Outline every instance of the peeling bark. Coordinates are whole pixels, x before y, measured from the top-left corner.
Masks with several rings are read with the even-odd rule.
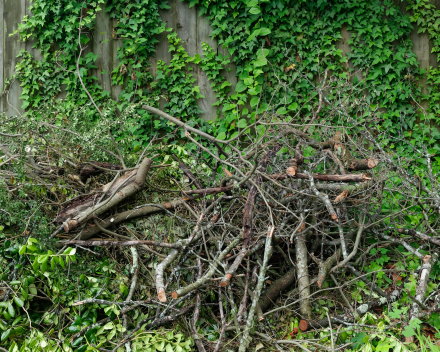
[[[164,211],[164,209],[171,210],[185,202],[186,201],[182,199],[172,200],[172,201],[163,203],[156,206],[145,206],[126,211],[109,217],[99,223],[101,227],[105,229],[113,225],[136,218],[150,215]],[[86,240],[101,232],[101,230],[95,225],[89,225],[83,230],[78,240]]]
[[[129,197],[141,189],[145,181],[146,175],[148,172],[152,163],[151,159],[145,157],[138,170],[134,170],[135,174],[130,175],[135,179],[130,183],[128,177],[122,176],[126,181],[121,184],[120,188],[115,190],[116,193],[111,194],[109,198],[83,211],[70,220],[64,222],[64,228],[66,232],[72,231],[73,230],[86,221],[93,215],[99,215],[105,212],[121,202],[123,200]]]
[[[312,316],[312,311],[310,303],[310,280],[308,270],[307,259],[308,255],[305,235],[300,235],[295,237],[295,246],[297,266],[297,275],[299,294],[301,300],[300,303],[300,311],[301,315],[307,319],[310,319]]]
[[[427,287],[429,278],[433,265],[437,262],[438,258],[438,254],[434,252],[433,256],[427,255],[422,259],[423,263],[422,267],[420,271],[420,275],[416,289],[416,293],[415,300],[419,302],[423,302],[427,291]],[[410,322],[418,317],[419,313],[420,305],[414,302],[411,309],[410,314]],[[414,342],[414,336],[413,336],[406,338],[406,342]]]
[[[106,171],[106,170],[103,169],[116,170],[120,170],[124,169],[120,165],[107,162],[103,162],[91,161],[92,162],[78,164],[76,168],[80,170],[80,176],[86,178],[92,176],[98,175]]]
[[[292,268],[280,278],[272,283],[265,293],[262,294],[259,303],[262,310],[264,312],[271,307],[284,290],[288,289],[294,282],[296,278],[296,268]]]
[[[324,263],[320,263],[319,266],[319,270],[317,278],[318,278],[317,283],[319,287],[320,288],[321,288],[327,277],[330,271],[339,259],[341,257],[342,251],[341,247],[339,247],[332,256],[327,259]]]

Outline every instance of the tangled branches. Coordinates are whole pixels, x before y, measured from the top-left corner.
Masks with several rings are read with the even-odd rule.
[[[298,318],[301,331],[332,327],[363,327],[357,321],[371,309],[390,304],[405,295],[412,300],[408,321],[399,323],[407,324],[437,310],[438,293],[432,294],[426,299],[428,278],[437,259],[436,247],[440,201],[436,175],[432,172],[431,155],[427,152],[413,151],[418,158],[392,154],[383,142],[389,135],[373,129],[375,112],[365,102],[352,108],[350,115],[326,100],[320,89],[318,112],[324,100],[332,117],[325,123],[317,123],[315,114],[304,124],[292,123],[300,118],[289,119],[266,111],[261,117],[231,140],[220,140],[156,108],[144,105],[144,109],[175,125],[196,148],[191,154],[173,155],[153,140],[138,157],[121,162],[122,153],[113,138],[108,140],[109,145],[99,146],[112,162],[84,160],[67,152],[70,143],[51,142],[49,138],[75,136],[75,132],[46,123],[33,122],[32,143],[29,130],[2,134],[4,161],[0,172],[6,189],[13,197],[20,188],[26,189],[31,197],[37,184],[47,190],[47,201],[57,208],[56,228],[51,237],[60,239],[57,247],[76,246],[80,253],[91,247],[109,247],[118,253],[130,246],[131,267],[129,291],[125,301],[100,300],[97,296],[77,302],[73,305],[99,304],[122,307],[115,316],[94,323],[93,329],[121,316],[125,330],[114,337],[118,340],[105,346],[115,352],[123,344],[128,348],[141,331],[167,324],[193,312],[194,317],[188,325],[199,351],[219,350],[223,344],[234,346],[241,352],[246,351],[254,339],[270,340],[268,317],[283,315]],[[382,242],[398,254],[404,253],[423,262],[418,277],[409,271],[405,259],[384,270],[365,268],[366,259]],[[179,234],[162,233],[160,241],[147,230],[143,232],[125,226],[136,219],[144,219],[158,213],[174,222]],[[157,259],[150,283],[155,289],[155,298],[133,300],[142,296],[139,285],[144,252]],[[202,324],[197,320],[202,310],[217,321],[219,333],[216,343],[209,342],[200,332]],[[275,336],[276,347],[289,342],[307,351],[307,346],[325,348],[320,343],[305,339],[295,342]],[[173,177],[166,189],[155,183],[154,169]],[[136,306],[151,314],[136,324],[130,322],[130,314]],[[318,300],[331,300],[333,309],[324,316],[318,305]],[[416,282],[415,297],[403,290],[404,283]],[[355,291],[356,300],[347,293],[361,281],[364,289]],[[356,118],[368,112],[373,120],[368,123]],[[71,341],[86,335],[89,326],[76,333]],[[147,192],[161,193],[160,201],[152,201]],[[19,177],[18,167],[26,184],[10,180]],[[423,217],[416,224],[412,219],[421,212]],[[331,344],[338,340],[331,334]]]

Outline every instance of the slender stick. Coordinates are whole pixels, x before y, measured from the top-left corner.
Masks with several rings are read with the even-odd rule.
[[[419,278],[416,290],[416,296],[413,298],[417,301],[421,303],[424,299],[427,291],[427,287],[431,270],[434,265],[438,259],[438,254],[434,253],[433,255],[427,255],[423,257],[423,264],[421,269]],[[411,309],[410,314],[410,321],[415,320],[418,316],[420,307],[418,303],[414,302]],[[406,338],[406,342],[414,342],[414,335]]]
[[[273,248],[271,247],[273,229],[269,228],[268,235],[266,239],[264,257],[262,266],[260,272],[258,276],[258,282],[254,294],[251,307],[249,311],[248,317],[243,335],[240,341],[239,352],[246,352],[248,346],[250,342],[249,336],[250,330],[253,324],[254,317],[257,303],[258,303],[260,295],[263,285],[265,281],[265,276],[268,266],[268,262],[271,256]]]
[[[191,291],[201,286],[210,281],[211,278],[214,274],[217,267],[224,259],[227,254],[239,243],[240,239],[237,238],[229,244],[219,255],[211,264],[211,267],[203,277],[188,285],[173,292],[171,296],[175,299],[185,295]]]
[[[195,343],[199,352],[206,352],[206,351],[201,340],[197,331],[197,324],[196,326],[199,316],[200,312],[201,298],[201,294],[199,290],[196,294],[196,301],[195,305],[194,314],[191,320],[190,319],[190,324],[192,332],[192,336]],[[203,273],[203,266],[201,261],[199,257],[196,260],[198,268],[197,280],[201,278]]]
[[[101,240],[86,241],[74,240],[70,240],[72,241],[63,242],[63,244],[68,245],[78,245],[86,247],[94,246],[103,247],[108,247],[137,246],[148,245],[160,247],[165,248],[178,249],[182,248],[182,244],[173,243],[166,243],[148,240],[119,241]]]

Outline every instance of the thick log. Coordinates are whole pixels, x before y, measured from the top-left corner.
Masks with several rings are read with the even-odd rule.
[[[319,268],[317,284],[318,284],[319,288],[321,288],[323,284],[326,279],[328,274],[333,267],[334,265],[339,259],[342,253],[342,249],[339,247],[332,256],[329,257],[326,261],[319,264]]]
[[[240,264],[247,253],[248,252],[247,248],[243,247],[240,251],[238,255],[235,259],[233,263],[231,265],[223,278],[220,283],[220,287],[226,287],[228,284],[230,280]]]
[[[64,222],[64,230],[68,232],[77,228],[81,224],[90,219],[91,215],[99,215],[107,211],[142,188],[144,184],[147,173],[152,163],[151,159],[145,157],[138,170],[132,170],[136,173],[132,175],[133,180],[127,179],[121,186],[117,188],[117,192],[110,195],[108,200],[104,200],[98,204],[94,205],[86,210],[80,213],[72,219]]]
[[[78,164],[77,168],[80,169],[80,176],[85,177],[89,177],[97,175],[107,171],[103,169],[116,170],[120,170],[124,169],[120,165],[107,162],[102,162],[92,161],[89,163],[84,163]]]
[[[97,189],[91,191],[91,194],[82,195],[82,196],[75,198],[62,210],[60,212],[55,220],[59,223],[63,223],[68,219],[73,219],[81,213],[86,212],[90,208],[97,204],[96,203],[101,197],[102,193],[107,193],[103,200],[104,201],[110,197],[117,189],[121,189],[132,183],[137,170],[134,170],[118,178],[115,182],[111,182]]]
[[[428,235],[424,233],[410,229],[398,228],[400,229],[388,228],[391,230],[398,230],[396,231],[402,234],[402,233],[416,237],[420,237],[419,238],[428,242],[430,242],[437,245],[440,245],[440,240],[439,240]]]
[[[321,181],[338,182],[364,182],[371,179],[363,174],[352,174],[340,175],[336,174],[332,175],[322,174],[313,174],[313,179]],[[208,195],[231,191],[235,185],[229,185],[229,186],[210,188],[184,191],[187,195],[199,195],[203,196]],[[306,173],[296,173],[293,175],[286,173],[281,174],[276,174],[266,175],[262,176],[262,181],[265,182],[272,180],[282,180],[290,178],[305,179],[309,179]]]
[[[295,274],[296,270],[294,267],[285,274],[280,278],[271,284],[269,288],[262,295],[259,301],[259,304],[263,312],[264,312],[271,307],[284,290],[288,289],[294,283],[296,276]]]
[[[353,159],[348,166],[348,169],[354,171],[367,170],[375,168],[378,164],[378,160],[374,159]]]
[[[290,161],[290,167],[285,171],[291,176],[295,176],[297,172],[298,168],[304,161],[304,157],[300,148],[298,147],[297,147],[294,152],[294,159],[293,157]]]
[[[327,141],[329,146],[333,151],[334,153],[332,157],[342,161],[343,165],[344,165],[350,170],[356,171],[374,169],[378,164],[378,160],[369,158],[365,159],[356,159],[342,142],[343,137],[344,133],[338,130],[333,137]],[[326,143],[325,141],[322,145]],[[313,145],[310,146],[314,147]]]
[[[436,263],[438,259],[438,254],[433,252],[433,256],[429,255],[424,256],[422,260],[423,262],[416,288],[416,295],[413,300],[414,302],[410,311],[410,321],[416,320],[419,314],[420,307],[418,302],[423,302],[425,298],[427,290],[430,273],[433,267]],[[406,337],[406,342],[414,342],[414,336]]]
[[[204,196],[214,194],[231,191],[233,189],[233,185],[229,185],[231,186],[219,187],[213,188],[209,188],[193,190],[188,190],[184,192],[188,195],[197,195]]]
[[[65,208],[60,211],[55,219],[56,222],[61,223],[69,219],[74,217],[81,212],[85,211],[95,203],[98,201],[101,196],[98,192],[93,194],[89,194],[83,195],[73,199]]]
[[[244,207],[243,222],[243,245],[245,248],[249,248],[251,244],[252,240],[253,222],[253,216],[255,201],[258,191],[258,187],[262,182],[262,177],[259,175],[257,175],[254,180],[254,184],[249,191],[247,199]],[[279,150],[283,146],[280,144],[275,144],[274,146],[270,147],[268,152],[264,155],[260,161],[258,167],[258,171],[263,174],[266,170],[270,160]]]
[[[164,211],[164,209],[169,210],[173,209],[186,201],[182,199],[178,199],[160,204],[156,207],[157,206],[145,206],[130,210],[114,215],[110,216],[104,220],[100,222],[100,226],[105,229],[113,225],[136,218],[142,217],[157,213]],[[78,239],[81,240],[86,240],[101,232],[101,230],[95,225],[91,225],[84,229],[81,235]]]

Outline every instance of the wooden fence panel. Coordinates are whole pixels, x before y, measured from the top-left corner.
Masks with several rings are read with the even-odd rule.
[[[18,35],[11,35],[18,28],[18,24],[22,19],[26,12],[26,0],[1,0],[3,3],[3,19],[2,23],[3,31],[3,38],[2,42],[3,46],[3,56],[3,63],[2,67],[3,71],[3,81],[14,75],[15,67],[17,61],[16,57],[21,50],[25,48],[25,44],[20,40]],[[2,95],[3,105],[3,111],[5,111],[8,116],[14,116],[18,114],[21,109],[22,104],[19,98],[21,94],[21,89],[19,82],[15,81],[11,86],[8,93]]]
[[[4,84],[4,25],[5,27],[4,19],[4,1],[0,0],[0,22],[1,20],[0,27],[0,112],[3,112],[4,110],[3,102],[4,100],[2,92]]]
[[[217,42],[210,37],[211,28],[205,16],[199,16],[197,7],[189,8],[188,3],[177,0],[168,0],[170,9],[160,11],[161,18],[166,22],[167,27],[176,31],[189,55],[203,54],[202,42],[206,42],[218,52],[226,55],[228,50],[218,47]],[[4,86],[5,80],[14,74],[17,54],[24,48],[30,51],[40,61],[42,57],[38,50],[32,49],[33,42],[22,43],[17,35],[10,36],[18,27],[24,16],[30,12],[31,0],[0,0],[0,69],[0,87]],[[100,85],[106,90],[110,90],[112,99],[117,99],[121,91],[121,86],[111,86],[111,72],[118,65],[117,58],[117,50],[122,44],[122,39],[112,38],[114,24],[105,11],[97,13],[96,30],[85,54],[91,51],[98,55],[97,68],[93,73],[98,79]],[[212,106],[216,101],[215,94],[206,75],[198,66],[193,65],[193,74],[204,98],[199,100],[199,107],[205,112],[200,116],[207,120],[215,118],[217,108]],[[421,67],[427,69],[431,66],[438,67],[437,55],[430,53],[433,45],[428,39],[427,34],[418,34],[416,25],[410,36],[414,45],[413,49],[417,56]],[[21,112],[22,103],[19,98],[21,94],[21,88],[18,82],[14,82],[9,91],[8,97],[0,90],[0,111],[5,113],[9,116],[14,116]],[[167,37],[170,32],[163,32],[158,38],[156,56],[150,59],[151,66],[150,71],[155,77],[158,59],[169,63],[171,59]],[[226,67],[223,73],[227,80],[232,83],[231,91],[233,92],[237,81],[235,66],[230,64],[231,71],[226,73]],[[347,43],[350,33],[344,28],[342,32],[343,39],[337,44],[346,54],[350,49]],[[402,11],[406,12],[406,3],[399,0],[395,0],[396,5],[400,7]],[[440,9],[440,0],[432,0],[435,5]]]

